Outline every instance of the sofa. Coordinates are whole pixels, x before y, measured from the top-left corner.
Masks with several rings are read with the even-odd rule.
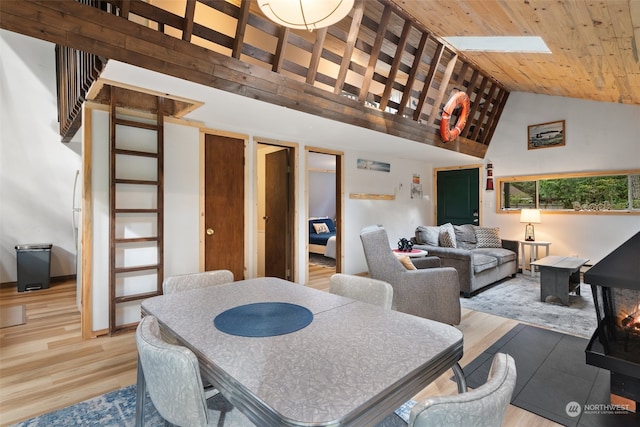
[[[436,256],[440,258],[442,267],[452,267],[457,270],[460,283],[460,292],[467,298],[480,289],[510,276],[515,276],[518,266],[518,241],[500,239],[498,228],[482,227],[470,224],[454,225],[448,223],[440,226],[418,226],[412,239],[415,249],[427,250],[429,256]]]

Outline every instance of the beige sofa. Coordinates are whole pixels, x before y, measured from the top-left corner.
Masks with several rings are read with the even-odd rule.
[[[510,276],[515,276],[518,266],[518,241],[500,239],[498,228],[480,227],[471,224],[459,225],[453,225],[448,223],[440,226],[417,226],[413,240],[414,248],[426,250],[430,256],[436,256],[440,258],[442,267],[452,267],[457,270],[460,283],[460,291],[464,297],[471,297],[473,293],[484,287]]]

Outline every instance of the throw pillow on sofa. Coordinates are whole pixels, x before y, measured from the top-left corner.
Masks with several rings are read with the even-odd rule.
[[[477,242],[475,231],[475,226],[471,224],[464,224],[460,225],[455,225],[453,226],[455,234],[456,246],[458,248],[469,250],[476,248]]]
[[[477,248],[501,248],[502,244],[501,240],[499,236],[499,228],[479,227],[475,227],[475,231],[477,242]]]
[[[440,226],[439,242],[439,246],[444,247],[457,248],[456,241],[456,237],[454,227],[451,223],[447,223]]]
[[[439,246],[439,241],[440,227],[436,226],[418,226],[415,233],[416,237],[416,242],[419,244],[424,244],[434,246]]]

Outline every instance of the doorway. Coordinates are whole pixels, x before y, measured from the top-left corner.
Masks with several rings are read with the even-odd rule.
[[[437,199],[436,220],[436,225],[441,225],[447,223],[451,223],[455,225],[466,224],[480,225],[480,171],[479,167],[464,169],[458,168],[450,170],[436,170],[436,195]]]
[[[308,228],[307,242],[308,252],[307,275],[307,284],[313,286],[315,281],[326,284],[326,277],[342,270],[342,153],[328,150],[310,148],[307,152],[307,212]],[[317,233],[314,227],[320,224],[328,224],[328,233]]]
[[[295,165],[295,148],[293,147],[263,142],[257,142],[257,190],[258,196],[257,219],[258,244],[257,265],[257,277],[276,277],[291,281],[295,280],[294,261],[294,247]]]

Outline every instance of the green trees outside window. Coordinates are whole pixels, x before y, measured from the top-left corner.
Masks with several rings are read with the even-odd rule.
[[[518,210],[524,208],[535,208],[546,210],[584,212],[614,212],[640,210],[640,171],[632,171],[628,173],[605,173],[601,174],[591,173],[581,176],[577,174],[554,176],[518,177],[502,179],[498,178],[500,203],[500,210]]]

